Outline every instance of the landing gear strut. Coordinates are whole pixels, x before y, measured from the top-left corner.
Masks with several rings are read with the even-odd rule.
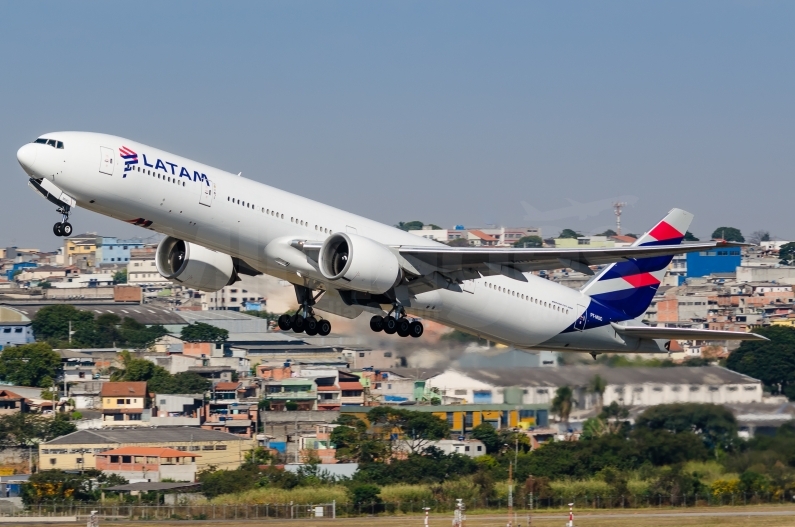
[[[423,324],[418,320],[408,318],[403,307],[397,301],[390,312],[384,317],[377,315],[373,316],[370,321],[370,327],[372,331],[377,332],[383,331],[387,334],[392,334],[396,333],[401,337],[406,337],[410,336],[417,338],[423,334],[424,330]]]
[[[297,333],[305,332],[309,336],[319,335],[326,336],[331,333],[331,325],[329,321],[316,318],[312,307],[321,293],[313,297],[312,290],[303,286],[295,285],[296,297],[300,306],[294,315],[284,314],[279,317],[278,321],[278,325],[281,330],[286,331],[291,330]]]
[[[57,236],[61,237],[62,236],[67,237],[71,235],[73,231],[72,226],[68,221],[70,209],[65,207],[61,207],[56,211],[62,214],[62,221],[54,224],[53,229],[53,233]]]

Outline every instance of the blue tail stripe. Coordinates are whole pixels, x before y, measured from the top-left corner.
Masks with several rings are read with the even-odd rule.
[[[592,299],[601,304],[608,306],[613,310],[623,312],[629,319],[638,317],[645,312],[654,297],[659,285],[651,285],[638,288],[632,288],[592,295]]]

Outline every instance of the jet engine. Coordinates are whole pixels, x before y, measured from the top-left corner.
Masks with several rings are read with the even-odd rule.
[[[237,275],[232,257],[226,254],[209,249],[202,246],[169,236],[162,240],[158,246],[155,259],[158,272],[164,277],[187,287],[209,292],[217,291],[225,286],[237,281]]]
[[[401,269],[397,256],[387,247],[371,239],[353,234],[337,233],[327,238],[320,250],[319,259],[319,265],[321,273],[326,279],[333,281],[339,280],[343,282],[346,288],[377,294],[383,294],[392,288],[402,277]]]

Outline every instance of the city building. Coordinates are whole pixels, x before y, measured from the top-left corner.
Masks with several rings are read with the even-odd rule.
[[[172,282],[165,278],[158,272],[155,259],[156,250],[156,246],[147,246],[142,248],[136,248],[130,249],[129,261],[127,265],[127,283],[133,285],[164,287],[170,286]]]
[[[266,300],[263,294],[251,289],[251,285],[243,288],[241,283],[237,283],[213,292],[200,292],[200,299],[202,310],[209,310],[213,311],[217,310],[244,311],[250,310],[255,311],[259,311],[263,310],[266,304]]]
[[[6,389],[0,389],[0,416],[10,415],[22,413],[26,413],[30,410],[29,401],[24,397],[16,393]]]
[[[523,237],[532,236],[541,237],[541,229],[533,227],[481,227],[466,229],[462,226],[457,226],[453,229],[435,229],[430,224],[421,229],[407,231],[413,234],[427,239],[431,239],[443,243],[448,243],[455,240],[464,239],[472,246],[511,246]]]
[[[686,254],[686,278],[703,277],[719,273],[735,273],[737,268],[741,266],[742,257],[740,248],[723,248],[697,252],[691,252]]]
[[[165,480],[194,482],[196,478],[196,460],[201,457],[199,445],[191,445],[188,451],[180,451],[172,448],[158,447],[128,446],[110,450],[95,454],[96,468],[104,473],[118,475],[130,480],[157,482]]]
[[[146,402],[147,395],[146,382],[107,382],[102,385],[100,395],[102,402],[102,420],[103,426],[148,426],[148,415],[145,423],[144,418],[144,412],[148,413]]]
[[[117,264],[121,263],[125,265],[130,261],[132,249],[140,249],[144,247],[143,241],[139,239],[120,240],[114,237],[97,237],[96,261],[96,265],[100,265]]]
[[[64,256],[66,265],[74,265],[81,269],[93,268],[96,264],[96,255],[98,239],[96,233],[90,233],[72,236],[64,240]]]
[[[21,312],[15,309],[4,306],[0,306],[0,350],[6,347],[31,343],[35,341],[33,332],[31,319]]]
[[[255,442],[248,438],[217,431],[191,427],[160,427],[156,428],[129,428],[86,430],[80,430],[38,445],[41,470],[55,469],[64,470],[96,469],[96,455],[106,451],[128,446],[168,448],[187,453],[198,452],[201,456],[196,458],[196,468],[199,472],[212,466],[222,470],[234,470],[244,461],[246,453],[255,446]]]

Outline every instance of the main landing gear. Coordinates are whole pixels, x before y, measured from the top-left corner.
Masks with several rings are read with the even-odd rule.
[[[59,208],[58,212],[62,214],[62,221],[54,224],[53,228],[53,232],[56,236],[60,237],[62,236],[67,237],[71,235],[73,231],[72,226],[68,221],[69,214],[69,210],[64,208]]]
[[[278,320],[278,325],[281,330],[286,331],[291,330],[297,333],[305,332],[307,335],[312,336],[318,335],[325,336],[329,335],[331,331],[331,324],[328,320],[316,318],[312,307],[317,299],[321,295],[312,296],[312,290],[302,286],[295,285],[296,296],[300,307],[294,315],[286,314],[281,315]]]
[[[377,315],[373,316],[370,321],[370,327],[372,331],[377,332],[383,331],[387,334],[393,334],[397,333],[400,337],[410,337],[418,338],[423,334],[424,330],[423,324],[419,320],[409,319],[406,315],[405,310],[397,303],[390,312],[384,317]]]

